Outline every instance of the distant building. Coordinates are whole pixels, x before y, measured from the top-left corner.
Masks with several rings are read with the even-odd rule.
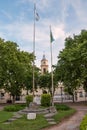
[[[45,54],[44,54],[42,59],[41,62],[41,73],[43,74],[47,72],[48,72],[48,61],[45,56]]]
[[[54,101],[57,102],[64,102],[68,100],[68,101],[72,101],[72,96],[71,96],[68,94],[64,92],[64,88],[63,84],[59,84],[58,87],[58,89],[57,87],[54,95]],[[77,90],[76,90],[74,95],[75,97],[75,101],[78,101],[76,102],[81,101],[86,101],[87,99],[87,92],[84,91],[83,87],[81,87]],[[41,61],[41,67],[40,65],[41,69],[41,73],[44,74],[47,72],[49,72],[49,68],[48,61],[45,56],[45,54],[44,54]],[[0,103],[6,103],[7,101],[7,100],[11,99],[11,95],[10,97],[9,93],[7,93],[2,89],[0,89]],[[26,101],[25,100],[26,92],[26,90],[22,90],[21,96],[15,97],[17,103],[18,99],[19,100],[22,102]],[[42,89],[38,88],[37,92],[35,92],[35,95],[40,96],[42,93]]]

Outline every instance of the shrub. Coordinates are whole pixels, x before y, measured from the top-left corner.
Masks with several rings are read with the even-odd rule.
[[[47,107],[51,105],[51,95],[49,94],[42,94],[41,99],[41,105]]]
[[[28,108],[31,101],[32,103],[33,101],[33,95],[27,95],[26,98],[26,104]]]
[[[86,130],[87,128],[87,114],[83,119],[80,125],[80,130]]]
[[[69,110],[70,108],[70,107],[64,104],[55,104],[57,110]]]
[[[15,104],[16,105],[12,105],[6,106],[4,108],[5,111],[13,112],[18,111],[24,108],[24,106]]]

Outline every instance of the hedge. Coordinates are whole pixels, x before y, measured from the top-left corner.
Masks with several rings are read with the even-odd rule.
[[[26,98],[26,104],[28,108],[31,101],[32,103],[33,101],[33,95],[27,95]]]
[[[41,97],[41,106],[49,107],[51,104],[51,95],[49,94],[42,94]]]

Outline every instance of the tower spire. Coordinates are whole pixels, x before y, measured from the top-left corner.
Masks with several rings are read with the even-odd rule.
[[[45,55],[44,53],[41,61],[41,73],[43,74],[47,72],[48,72],[48,61],[45,56]]]
[[[45,54],[43,54],[43,58],[41,59],[46,60]]]

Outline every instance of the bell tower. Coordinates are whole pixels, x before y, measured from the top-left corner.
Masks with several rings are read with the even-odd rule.
[[[41,73],[43,74],[47,72],[48,72],[48,61],[45,57],[45,55],[43,55],[43,57],[41,61]]]

